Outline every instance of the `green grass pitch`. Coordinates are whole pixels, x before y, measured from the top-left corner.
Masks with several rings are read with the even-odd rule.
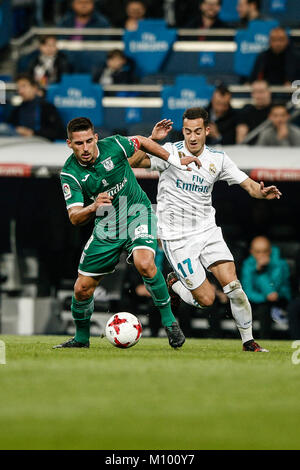
[[[67,449],[146,450],[255,449],[300,449],[300,365],[293,365],[291,360],[293,351],[290,341],[260,341],[270,349],[270,354],[241,352],[241,342],[236,340],[188,339],[180,350],[171,350],[166,338],[154,339],[143,338],[134,348],[126,350],[116,349],[104,339],[92,338],[90,350],[52,350],[51,346],[62,341],[63,337],[45,336],[24,337],[16,336],[0,336],[6,345],[6,365],[0,365],[0,449]]]

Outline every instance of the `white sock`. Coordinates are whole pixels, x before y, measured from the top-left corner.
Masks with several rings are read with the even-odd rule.
[[[230,301],[231,309],[234,320],[242,338],[242,342],[245,343],[245,342],[253,339],[252,328],[252,311],[251,306],[247,297],[245,293],[242,288],[240,281],[236,280],[230,283],[223,288],[224,293],[229,297]]]
[[[201,307],[193,297],[192,293],[179,281],[176,281],[172,286],[173,291],[180,296],[183,301],[191,306],[201,308]]]

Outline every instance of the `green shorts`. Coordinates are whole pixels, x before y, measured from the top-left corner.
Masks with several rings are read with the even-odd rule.
[[[115,270],[115,266],[118,264],[120,256],[123,250],[127,250],[128,256],[127,261],[129,262],[134,250],[141,249],[146,249],[152,251],[155,257],[157,246],[156,226],[157,222],[156,215],[151,210],[148,214],[140,215],[131,220],[131,229],[127,231],[127,235],[125,238],[123,230],[123,238],[117,237],[113,238],[105,237],[100,237],[101,232],[97,226],[95,227],[92,235],[86,244],[79,263],[78,272],[83,275],[92,277],[111,273]]]

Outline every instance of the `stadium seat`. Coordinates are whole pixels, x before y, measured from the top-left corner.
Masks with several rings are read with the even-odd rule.
[[[125,54],[136,62],[136,71],[138,75],[142,76],[159,72],[163,63],[170,51],[174,42],[175,42],[177,34],[175,29],[167,28],[166,22],[161,20],[143,20],[139,22],[139,28],[135,31],[125,31],[123,38],[125,46]]]
[[[12,17],[11,2],[8,0],[3,0],[0,5],[0,50],[6,46],[10,40],[12,33],[13,26]]]
[[[222,7],[220,13],[220,19],[226,23],[234,23],[239,21],[239,16],[237,10],[237,8],[238,0],[223,0],[222,3]]]
[[[62,51],[67,57],[70,63],[72,70],[75,74],[86,74],[93,73],[95,69],[97,69],[103,65],[106,61],[107,51],[86,51],[82,50],[78,51],[66,50],[62,49]]]
[[[285,224],[283,225],[276,225],[269,227],[268,234],[271,239],[274,239],[284,241],[294,240],[297,238],[297,234],[294,226],[293,226],[289,224]]]
[[[62,76],[62,81],[58,84],[48,86],[47,99],[56,106],[60,113],[64,123],[67,125],[68,121],[76,117],[84,115],[92,120],[95,126],[100,126],[103,121],[102,99],[103,93],[102,88],[100,85],[92,83],[90,75],[66,75],[68,74]]]
[[[163,102],[162,117],[168,116],[174,122],[173,126],[175,130],[180,130],[182,126],[182,114],[186,108],[196,106],[202,106],[204,107],[208,105],[214,90],[214,86],[207,84],[205,77],[200,75],[196,76],[188,75],[178,75],[174,86],[163,87],[162,94]]]
[[[272,244],[277,246],[280,250],[281,256],[284,258],[290,258],[295,260],[300,253],[300,242],[293,241],[288,241],[284,242],[276,239],[277,240],[272,241]]]
[[[261,7],[262,14],[268,17],[271,17],[278,20],[282,26],[293,26],[298,27],[300,19],[300,2],[293,0],[263,0],[262,3],[262,9]]]

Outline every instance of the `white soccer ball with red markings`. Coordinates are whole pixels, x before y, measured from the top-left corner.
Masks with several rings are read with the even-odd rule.
[[[142,327],[140,322],[137,317],[130,313],[126,312],[119,312],[110,317],[106,325],[106,337],[110,343],[117,347],[122,348],[128,348],[133,346],[138,342],[142,335]]]

